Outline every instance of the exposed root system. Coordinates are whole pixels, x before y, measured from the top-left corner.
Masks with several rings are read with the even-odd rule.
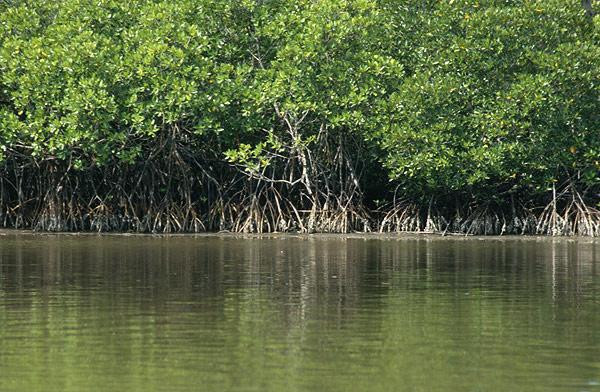
[[[512,203],[508,208],[491,204],[478,204],[464,208],[449,209],[432,198],[424,207],[406,199],[397,199],[376,209],[367,209],[361,184],[362,180],[361,170],[351,158],[354,153],[345,146],[356,145],[339,138],[331,143],[331,135],[324,133],[316,139],[317,148],[309,149],[299,144],[290,131],[290,141],[282,143],[285,155],[273,151],[269,165],[256,172],[240,169],[218,160],[198,160],[175,142],[167,139],[159,148],[147,152],[151,159],[140,165],[95,167],[74,170],[70,163],[51,160],[38,164],[15,158],[3,165],[0,174],[0,227],[44,231],[108,231],[158,233],[224,231],[251,233],[283,232],[322,233],[375,232],[416,232],[473,235],[492,235],[515,234],[600,236],[600,210],[593,206],[594,200],[569,182],[555,189],[541,208]]]

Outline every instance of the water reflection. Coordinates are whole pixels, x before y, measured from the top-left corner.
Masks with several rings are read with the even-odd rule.
[[[92,389],[195,390],[200,382],[209,390],[336,390],[355,389],[386,390],[419,385],[413,390],[490,390],[492,385],[500,389],[527,385],[527,391],[589,387],[600,378],[600,313],[598,263],[600,244],[595,241],[540,238],[478,239],[426,237],[274,236],[263,238],[240,238],[232,236],[196,236],[186,237],[30,235],[8,233],[0,237],[0,374],[0,389],[82,390]]]
[[[397,286],[403,289],[451,286],[456,287],[487,288],[504,292],[508,290],[550,290],[553,302],[569,299],[577,302],[598,274],[597,265],[600,243],[590,240],[539,239],[453,240],[441,238],[377,239],[368,237],[348,238],[291,237],[242,239],[234,237],[199,237],[53,236],[5,235],[0,238],[0,289],[5,295],[35,293],[47,296],[67,290],[100,291],[136,291],[145,299],[155,301],[193,301],[199,298],[222,297],[225,292],[251,288],[263,290],[282,303],[306,306],[313,301],[351,305],[368,294],[379,295]]]

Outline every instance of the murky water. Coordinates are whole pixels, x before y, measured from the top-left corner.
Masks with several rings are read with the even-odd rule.
[[[0,235],[0,391],[453,391],[600,391],[600,243],[586,239],[574,240],[539,238],[480,239],[420,237],[300,237],[288,236],[256,238],[206,236],[176,237],[35,235],[7,233]]]

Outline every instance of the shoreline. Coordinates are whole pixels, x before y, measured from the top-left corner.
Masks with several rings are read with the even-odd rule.
[[[0,228],[0,242],[2,237],[11,236],[52,237],[93,237],[144,238],[158,239],[163,238],[181,239],[208,238],[237,239],[302,239],[335,240],[431,240],[514,241],[555,241],[600,243],[600,237],[582,236],[560,236],[523,234],[523,235],[512,234],[504,235],[468,235],[419,232],[375,233],[363,233],[359,232],[351,233],[295,233],[291,232],[255,233],[217,232],[189,233],[142,233],[120,232],[92,232],[88,231],[74,232],[67,231],[61,232],[54,232],[20,229]]]

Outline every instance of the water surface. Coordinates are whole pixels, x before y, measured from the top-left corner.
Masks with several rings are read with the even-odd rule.
[[[600,391],[600,243],[589,239],[392,237],[356,236],[277,236],[247,238],[231,236],[154,236],[38,235],[0,232],[0,391],[518,391]]]

